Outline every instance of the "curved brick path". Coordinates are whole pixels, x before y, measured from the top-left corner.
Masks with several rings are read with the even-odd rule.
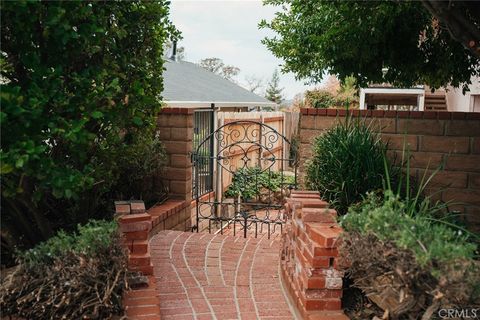
[[[265,239],[244,238],[204,233],[190,233],[171,231],[162,231],[151,239],[151,254],[162,320],[175,319],[272,319],[294,319],[288,304],[280,281],[279,270],[279,242]]]

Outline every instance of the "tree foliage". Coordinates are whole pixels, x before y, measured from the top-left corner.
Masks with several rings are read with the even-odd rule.
[[[230,81],[235,82],[234,77],[240,73],[240,69],[232,65],[226,65],[222,59],[213,57],[211,58],[207,58],[200,60],[199,65],[205,69],[213,73],[217,74]]]
[[[272,21],[262,21],[259,27],[268,28],[276,32],[275,36],[263,40],[264,44],[278,57],[284,60],[283,70],[295,73],[298,79],[307,79],[313,82],[320,82],[326,70],[335,75],[342,81],[349,76],[355,76],[359,85],[364,86],[370,82],[378,83],[387,82],[397,86],[410,86],[418,84],[427,84],[433,88],[437,88],[450,84],[457,87],[469,83],[472,76],[480,74],[480,65],[478,57],[455,40],[420,2],[410,1],[382,1],[266,0],[265,4],[281,6]],[[387,68],[387,72],[382,73],[382,68]]]
[[[331,75],[325,84],[319,88],[305,91],[305,107],[322,108],[354,108],[358,107],[359,100],[357,88],[355,86],[355,78],[351,77],[347,77],[343,83],[340,83],[335,77]]]
[[[138,163],[135,174],[142,176],[156,169],[161,159],[162,148],[154,134],[156,115],[161,106],[163,51],[164,41],[176,31],[168,19],[168,6],[166,1],[75,1],[53,2],[1,1],[1,78],[1,124],[2,246],[4,238],[15,239],[32,244],[48,237],[59,227],[75,226],[77,222],[86,221],[93,212],[98,211],[98,202],[120,182],[127,185],[123,170],[130,165]],[[135,158],[152,149],[155,154],[146,168]]]
[[[280,88],[280,86],[279,81],[280,83],[279,73],[277,69],[275,69],[271,79],[267,85],[266,91],[265,94],[265,98],[269,100],[278,104],[279,104],[283,101],[283,97],[282,94],[283,88]]]
[[[448,31],[452,38],[460,43],[474,55],[478,58],[480,58],[480,3],[477,1],[449,1],[427,0],[421,0],[423,5],[441,24]]]

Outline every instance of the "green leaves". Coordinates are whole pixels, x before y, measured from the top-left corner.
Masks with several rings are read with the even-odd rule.
[[[137,116],[136,116],[132,118],[132,121],[135,125],[140,126],[144,123],[143,122],[141,118]]]
[[[100,118],[104,117],[104,114],[100,111],[95,111],[91,113],[92,118],[96,119],[100,119]]]
[[[108,216],[112,196],[122,188],[121,196],[131,197],[133,190],[119,187],[121,178],[142,178],[161,167],[163,157],[162,148],[154,134],[155,119],[161,106],[158,98],[162,91],[163,44],[175,28],[168,19],[169,10],[167,1],[159,0],[146,2],[136,0],[104,2],[66,1],[53,2],[37,1],[1,1],[1,32],[2,53],[0,57],[2,82],[0,92],[2,149],[0,150],[2,183],[2,222],[9,221],[14,224],[22,214],[25,221],[33,221],[32,225],[11,227],[12,239],[38,239],[37,234],[41,224],[67,228],[91,215]],[[151,163],[146,164],[136,159],[149,152],[158,152],[155,156],[145,155]],[[134,150],[138,154],[131,154],[128,150]],[[22,234],[13,234],[20,229]],[[128,185],[132,181],[121,181]]]
[[[422,267],[432,263],[449,262],[460,259],[470,259],[474,257],[477,248],[475,244],[469,241],[469,234],[458,229],[432,220],[428,212],[412,216],[407,213],[408,203],[401,199],[391,191],[387,190],[384,199],[381,199],[374,194],[370,194],[364,202],[349,209],[348,214],[342,217],[341,224],[347,232],[357,231],[363,234],[373,234],[382,241],[393,241],[398,247],[413,251],[418,262]]]
[[[284,61],[283,71],[294,73],[298,79],[303,79],[313,82],[320,82],[326,72],[336,75],[341,81],[352,75],[358,80],[358,85],[364,86],[368,83],[390,83],[397,86],[409,87],[420,84],[427,84],[433,88],[448,85],[458,86],[470,83],[471,76],[480,74],[479,60],[459,43],[453,40],[446,29],[435,27],[431,15],[423,6],[421,2],[409,1],[361,1],[293,0],[267,0],[264,4],[281,6],[272,21],[262,21],[258,27],[270,29],[275,32],[275,36],[266,38],[262,41],[273,54]],[[387,74],[382,74],[382,68],[388,68]]]
[[[2,146],[3,174],[9,174],[16,179],[24,175],[45,191],[50,188],[54,177],[58,188],[51,191],[54,196],[71,198],[82,189],[76,188],[65,188],[61,180],[68,185],[70,176],[87,176],[92,155],[98,156],[98,151],[111,152],[105,146],[120,142],[117,133],[133,131],[136,135],[139,127],[149,130],[160,107],[157,97],[162,90],[162,45],[172,28],[168,18],[168,8],[163,0],[150,2],[129,1],[125,2],[112,2],[108,4],[81,2],[2,2],[2,43],[8,43],[2,50],[2,77],[7,80],[2,84]],[[18,181],[12,181],[12,185],[3,187],[15,189]],[[123,103],[126,95],[132,96],[127,105]],[[84,183],[75,178],[80,185],[88,188],[89,183]],[[97,173],[105,172],[102,167],[93,171]],[[103,176],[94,176],[94,180],[102,180]]]
[[[101,220],[91,220],[86,225],[77,225],[77,233],[68,234],[61,229],[55,236],[31,249],[19,254],[20,261],[28,267],[34,267],[40,264],[49,264],[56,259],[73,252],[88,255],[94,255],[98,252],[100,252],[109,247],[114,240],[117,232],[117,225],[115,221],[108,222]]]

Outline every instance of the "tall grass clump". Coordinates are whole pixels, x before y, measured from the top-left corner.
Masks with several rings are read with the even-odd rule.
[[[362,200],[368,191],[382,190],[384,177],[384,160],[386,152],[386,144],[382,142],[378,134],[374,133],[368,125],[363,120],[347,117],[344,122],[337,125],[330,129],[324,134],[315,139],[313,149],[313,156],[307,167],[307,186],[311,189],[319,191],[324,199],[330,202],[341,214],[345,214],[349,206]],[[392,168],[390,172],[395,172]]]

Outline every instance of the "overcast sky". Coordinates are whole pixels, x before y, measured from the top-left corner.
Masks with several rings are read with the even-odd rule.
[[[240,84],[245,84],[245,76],[254,76],[264,79],[265,83],[270,79],[275,68],[283,62],[277,58],[260,42],[264,37],[273,34],[270,30],[258,29],[258,23],[263,19],[271,20],[278,8],[270,6],[263,6],[261,1],[179,1],[174,0],[171,4],[171,20],[182,33],[183,37],[179,45],[185,47],[185,60],[196,63],[203,58],[214,57],[222,59],[226,63],[240,68],[241,72],[236,78]],[[309,87],[300,82],[295,80],[293,74],[280,74],[285,99],[292,99],[295,94],[302,92]]]

